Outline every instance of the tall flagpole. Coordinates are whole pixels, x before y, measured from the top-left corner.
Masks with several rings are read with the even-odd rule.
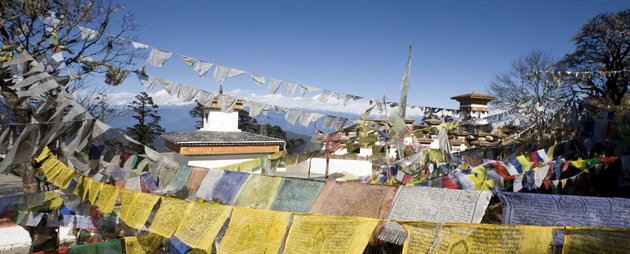
[[[409,49],[409,53],[406,68],[406,70],[403,77],[400,94],[400,111],[401,117],[404,121],[406,115],[407,95],[408,95],[409,83],[410,70],[411,66],[412,52],[412,46],[410,43]]]

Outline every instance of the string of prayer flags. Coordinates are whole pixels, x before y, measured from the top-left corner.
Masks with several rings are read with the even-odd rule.
[[[428,221],[440,223],[455,222],[480,223],[492,196],[492,191],[458,190],[417,186],[401,186],[398,190],[398,192],[390,210],[387,219],[391,220],[408,221]],[[401,245],[406,237],[406,233],[403,227],[399,223],[388,221],[382,231],[378,236],[379,239]]]
[[[193,204],[186,201],[168,197],[162,197],[160,206],[149,228],[149,231],[164,237],[170,237],[174,234],[182,220],[184,219],[190,210]]]
[[[190,247],[208,251],[209,253],[215,238],[223,226],[224,223],[230,215],[232,208],[228,206],[216,205],[212,205],[204,203],[193,203],[193,204],[186,216],[177,229],[174,236]]]
[[[162,67],[165,62],[171,57],[172,53],[170,52],[161,50],[153,47],[146,62],[156,67]]]
[[[630,212],[626,207],[630,206],[630,199],[576,196],[526,193],[518,193],[498,192],[497,195],[501,201],[503,206],[503,224],[554,226],[558,225],[565,226],[590,226],[605,227],[630,228]],[[532,216],[532,214],[545,214],[545,216]]]
[[[308,213],[342,216],[356,216],[382,219],[386,216],[391,204],[395,197],[397,190],[395,186],[375,185],[371,185],[352,182],[342,182],[326,181],[324,188]]]
[[[271,206],[271,209],[280,211],[297,212],[305,213],[309,211],[313,203],[324,187],[324,182],[315,180],[294,178],[283,178]]]
[[[282,181],[281,177],[266,176],[262,175],[252,174],[242,186],[235,201],[234,205],[243,207],[265,209],[269,209],[280,184]]]
[[[283,243],[288,227],[291,214],[287,212],[282,212],[267,210],[245,208],[235,207],[231,216],[228,228],[223,237],[217,253],[278,253]]]
[[[490,253],[499,253],[503,252],[518,253],[551,253],[553,242],[553,233],[554,227],[516,226],[481,224],[463,224],[454,223],[440,224],[424,222],[418,222],[416,223],[402,223],[408,235],[403,247],[403,253],[468,253],[475,250]]]
[[[379,221],[374,219],[354,217],[308,215],[295,214],[287,237],[283,253],[291,254],[294,253],[362,253],[370,240],[373,231]]]

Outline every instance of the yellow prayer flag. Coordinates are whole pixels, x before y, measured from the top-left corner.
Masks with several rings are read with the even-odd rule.
[[[304,215],[296,214],[294,216],[293,223],[287,237],[284,252],[288,254],[295,253],[363,253],[364,250],[379,220],[375,219],[358,217],[329,216],[313,215]]]
[[[96,206],[105,213],[112,213],[114,207],[119,193],[120,189],[114,186],[108,184],[104,184],[101,188],[100,193],[96,202]]]
[[[429,158],[431,161],[440,162],[444,162],[445,160],[445,156],[443,152],[437,149],[429,149]]]
[[[527,226],[505,225],[477,224],[455,223],[447,223],[442,225],[434,223],[422,222],[414,222],[412,223],[403,223],[403,226],[407,232],[407,236],[403,248],[403,253],[469,253],[475,250],[487,253],[551,253],[553,245],[553,227]]]
[[[125,249],[125,254],[150,254],[155,253],[159,249],[162,244],[162,238],[158,235],[149,233],[151,234],[147,234],[138,236],[132,236],[124,237]]]
[[[492,190],[493,188],[494,183],[493,180],[485,180],[485,183],[483,187],[482,186],[482,190]]]
[[[578,227],[566,226],[562,254],[582,253],[628,253],[627,239],[630,239],[630,229],[612,228],[579,227]]]
[[[526,172],[530,170],[531,170],[530,165],[530,163],[528,159],[523,155],[520,155],[516,157],[517,161],[522,165],[522,172]]]
[[[129,237],[124,237],[125,253],[130,254],[142,254],[146,253],[140,244],[137,238],[137,236],[127,236]]]
[[[174,234],[182,220],[184,219],[192,206],[192,203],[187,201],[174,198],[162,197],[162,201],[158,209],[149,229],[150,232],[155,233],[164,237],[170,237]]]
[[[201,203],[193,203],[192,207],[184,219],[180,224],[175,234],[175,236],[187,245],[193,248],[201,249],[209,252],[216,236],[222,227],[225,221],[230,214],[232,208],[228,206]]]
[[[267,210],[244,208],[235,207],[231,217],[228,229],[225,234],[219,247],[218,253],[278,253],[284,239],[290,219],[291,213]]]
[[[571,161],[569,163],[570,165],[583,171],[586,171],[587,169],[586,162],[584,160],[580,159],[579,160]]]
[[[483,166],[479,166],[471,169],[471,170],[473,174],[469,174],[468,176],[470,180],[474,183],[474,189],[477,190],[481,190],[485,188],[483,186],[486,179],[487,174],[487,170]]]
[[[76,174],[74,170],[71,169],[64,164],[61,163],[57,165],[60,168],[59,173],[55,176],[51,178],[48,178],[48,181],[52,183],[56,186],[61,188],[66,189]]]
[[[142,229],[144,225],[148,219],[155,205],[159,200],[159,196],[151,194],[138,192],[133,197],[133,199],[126,209],[122,214],[121,218],[126,224],[132,228],[138,229]]]
[[[85,188],[83,184],[84,184],[84,178],[86,178],[82,175],[79,175],[79,177],[75,188],[72,193],[78,196],[84,197],[84,194]]]
[[[103,183],[102,182],[91,179],[92,181],[89,182],[88,197],[88,199],[91,204],[95,204],[97,198],[101,188],[103,185]]]
[[[61,172],[62,166],[65,165],[55,158],[50,158],[44,162],[40,167],[46,176],[47,179],[51,179]]]
[[[458,126],[459,125],[459,121],[453,121],[455,122],[451,122],[445,123],[443,124],[446,129],[450,130]]]
[[[552,161],[553,161],[553,157],[555,148],[555,145],[554,145],[550,147],[549,148],[547,152],[547,157]]]
[[[44,148],[40,154],[36,157],[33,159],[38,163],[40,163],[45,159],[52,154],[49,148],[48,147],[44,147]]]
[[[121,217],[126,217],[127,212],[131,207],[131,203],[135,197],[135,195],[138,193],[127,189],[120,189],[120,200],[121,206],[120,210],[118,214],[118,217],[123,218]]]
[[[286,156],[287,154],[287,150],[281,150],[283,151],[278,151],[270,155],[269,158],[271,160],[277,160]]]
[[[0,61],[4,62],[8,62],[12,60],[13,58],[13,54],[12,52],[8,52],[3,55],[0,55]]]
[[[84,177],[83,180],[82,184],[83,188],[82,196],[82,200],[86,200],[87,196],[88,197],[90,186],[92,185],[93,179],[88,177]]]
[[[257,157],[257,159],[248,160],[246,161],[217,168],[217,169],[222,170],[233,171],[250,172],[261,167],[262,163],[261,159]]]
[[[55,191],[49,191],[44,193],[44,206],[46,210],[56,210],[60,208],[63,204],[64,200],[63,199],[59,193]]]
[[[568,179],[562,179],[560,180],[561,182],[562,189],[563,188],[566,186],[567,180]]]

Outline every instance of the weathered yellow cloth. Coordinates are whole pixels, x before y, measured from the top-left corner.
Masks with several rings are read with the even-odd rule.
[[[522,165],[522,172],[526,172],[530,170],[531,170],[531,168],[529,160],[523,155],[520,155],[516,157],[517,161]]]
[[[96,206],[105,213],[110,213],[112,212],[119,194],[120,190],[120,189],[114,186],[108,184],[104,184],[101,188],[99,195],[99,196],[96,202]]]
[[[89,179],[87,183],[88,185],[88,199],[91,204],[95,204],[96,199],[100,190],[103,185],[103,183],[90,178],[86,178]]]
[[[37,163],[41,163],[44,160],[48,158],[52,154],[49,148],[48,147],[44,147],[44,148],[40,154],[34,158],[33,158]]]
[[[190,210],[175,232],[175,236],[190,247],[200,249],[209,252],[216,236],[222,227],[225,221],[230,214],[232,207],[227,206],[202,203],[194,203]]]
[[[46,176],[47,179],[51,179],[61,172],[62,166],[65,165],[55,158],[49,158],[42,163],[41,167],[40,167]]]
[[[176,231],[178,226],[188,213],[193,204],[187,201],[174,198],[162,197],[162,201],[150,226],[149,231],[164,237],[171,237]]]
[[[162,237],[158,235],[149,233],[151,234],[147,234],[138,236],[129,236],[124,238],[125,248],[125,254],[150,254],[155,253],[159,249],[162,244]]]
[[[78,180],[76,186],[73,191],[73,194],[78,195],[76,196],[84,197],[85,188],[84,183],[84,178],[86,178],[82,175],[79,175]]]
[[[311,215],[294,215],[293,223],[288,235],[283,253],[289,254],[294,253],[362,253],[369,241],[373,231],[380,220],[375,219],[356,217],[329,216]]]
[[[252,174],[242,186],[236,199],[235,204],[237,206],[255,208],[268,209],[272,203],[282,179],[281,177],[265,176]]]
[[[138,192],[134,195],[132,200],[128,206],[129,206],[121,215],[121,219],[129,226],[136,229],[142,229],[149,217],[153,208],[160,198],[159,196],[151,194]],[[122,204],[123,206],[126,204]]]
[[[407,238],[404,244],[403,253],[469,253],[473,252],[486,253],[551,253],[553,241],[552,231],[555,227],[526,226],[479,224],[474,224],[452,223],[440,224],[424,222],[402,223],[407,232]]]
[[[49,178],[48,177],[48,181],[52,183],[56,186],[65,189],[67,188],[73,178],[77,175],[75,171],[71,169],[61,162],[57,167],[59,167],[59,172],[56,176]]]
[[[218,253],[278,253],[281,246],[284,241],[284,237],[288,228],[291,213],[268,210],[244,208],[235,207],[231,217],[228,229],[225,234],[219,247]]]
[[[135,197],[137,193],[137,192],[126,189],[120,189],[120,209],[118,213],[118,217],[122,217],[126,216],[127,212],[131,207],[131,203]]]
[[[261,167],[262,165],[262,159],[260,158],[256,158],[258,159],[254,159],[235,164],[224,166],[218,168],[216,168],[220,170],[235,171],[246,172],[250,172]]]
[[[562,252],[564,254],[581,253],[630,253],[627,243],[630,238],[630,229],[608,228],[580,227],[575,227],[567,226],[565,231],[564,244]]]

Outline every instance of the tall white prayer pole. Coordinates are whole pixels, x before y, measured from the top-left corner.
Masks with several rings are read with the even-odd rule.
[[[410,45],[409,48],[409,52],[408,59],[405,72],[403,76],[402,85],[401,83],[400,101],[399,99],[400,105],[400,111],[401,117],[404,121],[406,114],[406,108],[407,98],[409,86],[409,80],[411,64],[412,54],[412,45]]]

